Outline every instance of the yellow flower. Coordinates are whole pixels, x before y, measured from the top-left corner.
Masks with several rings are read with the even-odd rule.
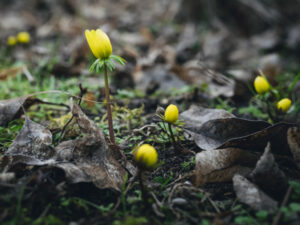
[[[95,57],[101,59],[107,59],[112,53],[112,48],[111,43],[109,37],[100,29],[95,30],[86,30],[85,33],[86,38],[89,46]]]
[[[289,98],[283,98],[285,99],[281,99],[277,104],[278,111],[279,110],[283,112],[287,112],[288,111],[290,107],[292,102],[291,101]]]
[[[7,39],[7,43],[9,46],[13,46],[16,45],[17,42],[17,38],[14,36],[9,36]]]
[[[152,146],[148,144],[143,144],[136,150],[135,155],[135,160],[138,164],[140,166],[146,169],[149,169],[153,167],[157,162],[158,155],[156,149]]]
[[[165,113],[165,121],[169,123],[173,123],[177,121],[179,112],[177,106],[172,104],[171,104],[166,108]]]
[[[268,91],[269,91],[270,87],[270,85],[266,79],[267,78],[265,78],[261,76],[257,76],[254,82],[254,86],[257,93],[260,94],[264,93]]]
[[[17,36],[17,39],[19,43],[26,44],[30,42],[30,34],[27,32],[19,32]]]

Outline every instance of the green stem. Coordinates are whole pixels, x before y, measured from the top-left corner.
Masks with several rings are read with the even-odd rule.
[[[148,205],[147,198],[147,193],[143,183],[143,170],[139,168],[138,169],[138,177],[141,190],[142,197],[143,203],[144,201],[145,206]]]
[[[172,124],[170,123],[168,123],[168,125],[170,132],[172,141],[173,147],[176,153],[179,153],[179,151],[176,145],[176,143],[174,135],[172,129]]]
[[[111,143],[115,145],[115,140],[114,135],[113,124],[112,117],[111,106],[110,97],[109,88],[107,72],[107,66],[108,65],[104,64],[104,70],[105,88],[106,101],[107,109],[107,115],[108,119],[109,131],[110,139]]]

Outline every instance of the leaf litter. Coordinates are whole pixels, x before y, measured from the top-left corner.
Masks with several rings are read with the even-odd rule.
[[[288,187],[288,179],[285,174],[286,168],[295,169],[298,162],[299,145],[298,141],[299,127],[295,124],[278,123],[274,125],[261,121],[254,121],[241,119],[224,110],[211,109],[195,106],[180,114],[180,118],[185,122],[184,130],[192,135],[194,142],[203,150],[197,153],[195,159],[195,171],[186,177],[190,177],[193,185],[189,184],[178,189],[173,189],[174,193],[168,200],[169,208],[180,218],[180,208],[185,206],[186,198],[190,198],[183,190],[205,187],[211,183],[233,182],[233,188],[239,200],[256,210],[276,211]],[[109,189],[120,192],[123,186],[125,175],[129,170],[133,176],[136,172],[134,166],[125,160],[124,155],[120,153],[121,148],[109,145],[103,131],[91,120],[84,114],[78,105],[73,104],[71,108],[74,121],[80,130],[75,132],[78,138],[61,142],[57,146],[53,146],[52,133],[45,127],[31,120],[25,115],[25,123],[16,138],[2,157],[0,167],[2,171],[1,182],[8,183],[14,182],[15,177],[23,176],[24,170],[19,169],[23,167],[30,171],[37,170],[58,173],[62,171],[68,184],[93,183],[98,189]],[[277,164],[276,160],[283,160],[279,157],[288,157],[292,163],[288,165]],[[176,167],[172,169],[177,179],[186,180]],[[156,175],[163,174],[169,163],[155,171]],[[268,142],[270,143],[262,154],[261,146]],[[252,144],[243,145],[244,141],[251,138]],[[280,148],[274,144],[278,138],[281,144]],[[159,211],[160,203],[156,207],[157,214],[162,216]],[[172,157],[172,163],[177,162]],[[207,141],[208,137],[212,141]]]
[[[20,132],[14,141],[4,155],[2,161],[7,162],[1,165],[2,168],[6,168],[7,171],[11,171],[20,163],[27,165],[48,166],[60,168],[64,171],[67,179],[70,183],[87,182],[91,182],[97,187],[103,189],[110,188],[116,191],[121,191],[124,178],[126,171],[118,161],[113,150],[108,144],[103,131],[92,121],[85,115],[77,105],[73,105],[72,112],[81,131],[84,136],[74,140],[61,142],[58,146],[52,148],[52,134],[48,129],[26,118],[24,125]],[[7,157],[14,163],[10,164],[4,159]]]

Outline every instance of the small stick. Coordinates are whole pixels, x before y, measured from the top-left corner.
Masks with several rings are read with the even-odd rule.
[[[66,129],[73,119],[74,117],[73,113],[72,116],[68,121],[63,128],[61,132],[61,137],[60,135],[59,141],[63,139],[65,134]],[[87,88],[83,88],[81,83],[79,83],[80,93],[80,97],[78,103],[79,107],[80,106],[82,99],[82,98],[87,91]]]
[[[290,185],[285,195],[280,207],[281,208],[286,205],[289,199],[292,192],[292,188]],[[272,225],[278,225],[282,216],[283,212],[279,209],[273,221]]]
[[[26,66],[23,67],[23,72],[24,74],[27,78],[29,82],[31,82],[35,81],[34,77],[33,77]]]
[[[41,104],[52,105],[58,106],[65,107],[68,109],[69,109],[71,108],[67,105],[63,103],[54,103],[41,100],[39,101]]]
[[[219,209],[212,199],[208,196],[207,197],[207,198],[213,207],[216,211],[218,213],[220,213],[220,210]]]

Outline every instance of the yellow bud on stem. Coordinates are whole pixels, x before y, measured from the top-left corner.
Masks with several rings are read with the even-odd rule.
[[[85,33],[86,38],[89,46],[92,52],[96,58],[101,59],[108,59],[109,57],[112,53],[112,48],[110,40],[106,33],[101,30],[102,29],[99,29],[95,30],[86,30]]]
[[[291,105],[292,101],[288,98],[283,98],[285,99],[281,99],[277,104],[277,109],[281,111],[282,112],[287,112],[289,109]]]
[[[172,104],[171,104],[166,108],[165,113],[165,121],[169,123],[173,123],[177,121],[178,119],[179,112],[177,106]]]
[[[136,150],[135,155],[135,160],[138,164],[140,166],[146,169],[151,169],[157,163],[158,155],[156,149],[152,146],[148,144],[143,144]]]
[[[7,39],[7,43],[9,46],[13,46],[16,45],[17,42],[17,38],[14,36],[9,36]]]
[[[261,76],[257,76],[254,82],[254,86],[256,91],[258,94],[262,94],[268,91],[269,91],[270,87],[270,85],[266,79],[267,78],[265,78]]]
[[[19,43],[26,44],[30,42],[30,34],[27,32],[19,32],[17,36],[17,39]]]

